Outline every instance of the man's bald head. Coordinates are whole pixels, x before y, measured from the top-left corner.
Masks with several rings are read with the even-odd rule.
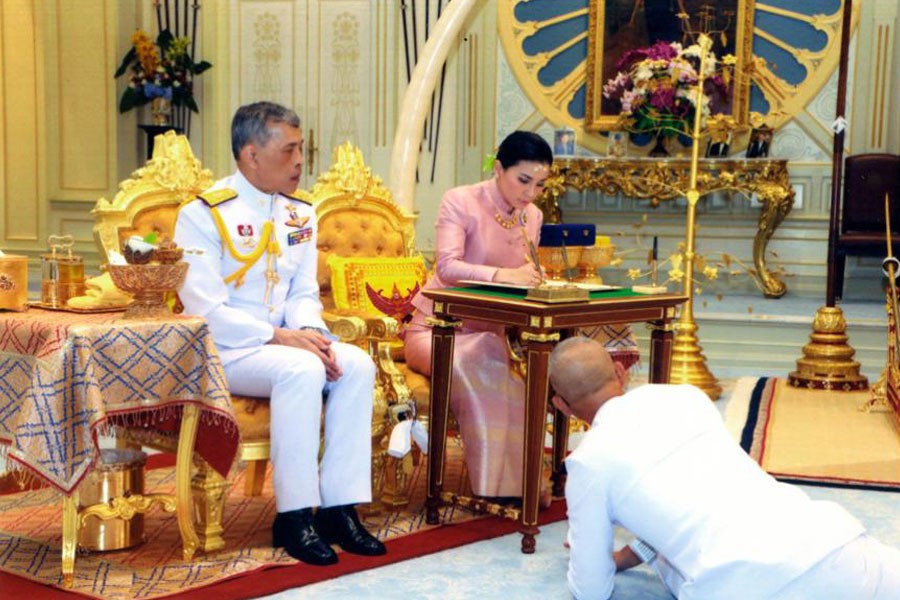
[[[603,345],[593,339],[581,336],[575,336],[565,340],[556,346],[550,356],[549,363],[550,381],[555,390],[575,411],[580,412],[579,406],[610,382],[619,382],[619,371]]]

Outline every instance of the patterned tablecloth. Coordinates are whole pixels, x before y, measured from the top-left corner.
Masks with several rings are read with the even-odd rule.
[[[150,427],[162,432],[178,432],[182,408],[189,403],[198,403],[202,409],[195,450],[213,467],[226,476],[237,450],[239,437],[221,364],[205,321],[199,318],[176,316],[163,320],[123,320],[121,313],[80,314],[31,308],[23,313],[0,313],[0,450],[11,464],[28,470],[64,492],[72,492],[98,456],[97,437],[104,428],[115,425]]]

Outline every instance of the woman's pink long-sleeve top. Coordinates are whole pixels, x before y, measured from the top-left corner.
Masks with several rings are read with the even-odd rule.
[[[446,192],[441,202],[436,225],[436,271],[423,289],[440,289],[457,286],[460,280],[492,281],[499,268],[517,268],[527,262],[527,249],[518,223],[522,222],[529,239],[537,246],[543,215],[537,207],[530,203],[523,211],[524,218],[511,228],[505,229],[495,220],[497,212],[507,218],[508,206],[501,196],[495,180],[491,179],[473,185],[457,187]],[[412,301],[415,307],[430,316],[432,312],[432,302],[420,294]]]

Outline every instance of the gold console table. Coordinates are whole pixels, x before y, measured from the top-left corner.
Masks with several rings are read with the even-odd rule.
[[[652,206],[657,207],[662,201],[684,196],[689,187],[690,158],[587,158],[555,159],[540,204],[545,215],[545,222],[561,222],[561,216],[558,201],[569,187],[580,191],[595,190],[612,195],[620,192],[629,197],[650,200]],[[794,192],[790,184],[786,160],[767,159],[700,158],[697,186],[701,195],[719,191],[737,191],[756,194],[762,204],[762,208],[753,245],[753,259],[766,297],[776,298],[785,295],[786,286],[766,265],[766,249],[768,242],[777,228],[793,208]]]

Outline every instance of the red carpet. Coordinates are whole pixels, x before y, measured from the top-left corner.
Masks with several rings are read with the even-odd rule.
[[[451,525],[428,526],[424,522],[424,460],[413,474],[413,497],[409,507],[400,511],[366,518],[367,525],[387,542],[388,555],[380,557],[363,557],[342,553],[339,564],[329,567],[311,567],[295,561],[269,546],[269,530],[273,508],[270,488],[266,489],[262,498],[246,499],[241,495],[242,472],[235,477],[226,509],[226,549],[211,556],[200,556],[190,563],[180,561],[180,546],[173,515],[164,515],[155,511],[148,514],[146,525],[148,542],[131,551],[79,555],[76,560],[76,585],[81,593],[73,593],[48,584],[47,577],[58,577],[59,555],[58,521],[52,516],[59,513],[59,496],[49,489],[0,498],[0,598],[161,598],[230,600],[269,594],[511,533],[518,529],[515,522],[492,517],[474,517],[468,511],[457,508],[445,508],[441,517]],[[447,490],[458,489],[464,473],[458,451],[447,467]],[[565,502],[558,501],[541,514],[541,525],[565,518]],[[164,485],[171,479],[171,468],[148,473],[148,489],[153,482]],[[12,560],[17,551],[32,558]],[[46,568],[34,568],[37,560],[47,562]],[[17,507],[18,496],[23,496],[20,503],[29,507]],[[26,578],[45,579],[39,584]],[[9,574],[24,570],[24,576]],[[44,494],[45,498],[34,498],[33,494]],[[17,509],[24,517],[16,519]]]

